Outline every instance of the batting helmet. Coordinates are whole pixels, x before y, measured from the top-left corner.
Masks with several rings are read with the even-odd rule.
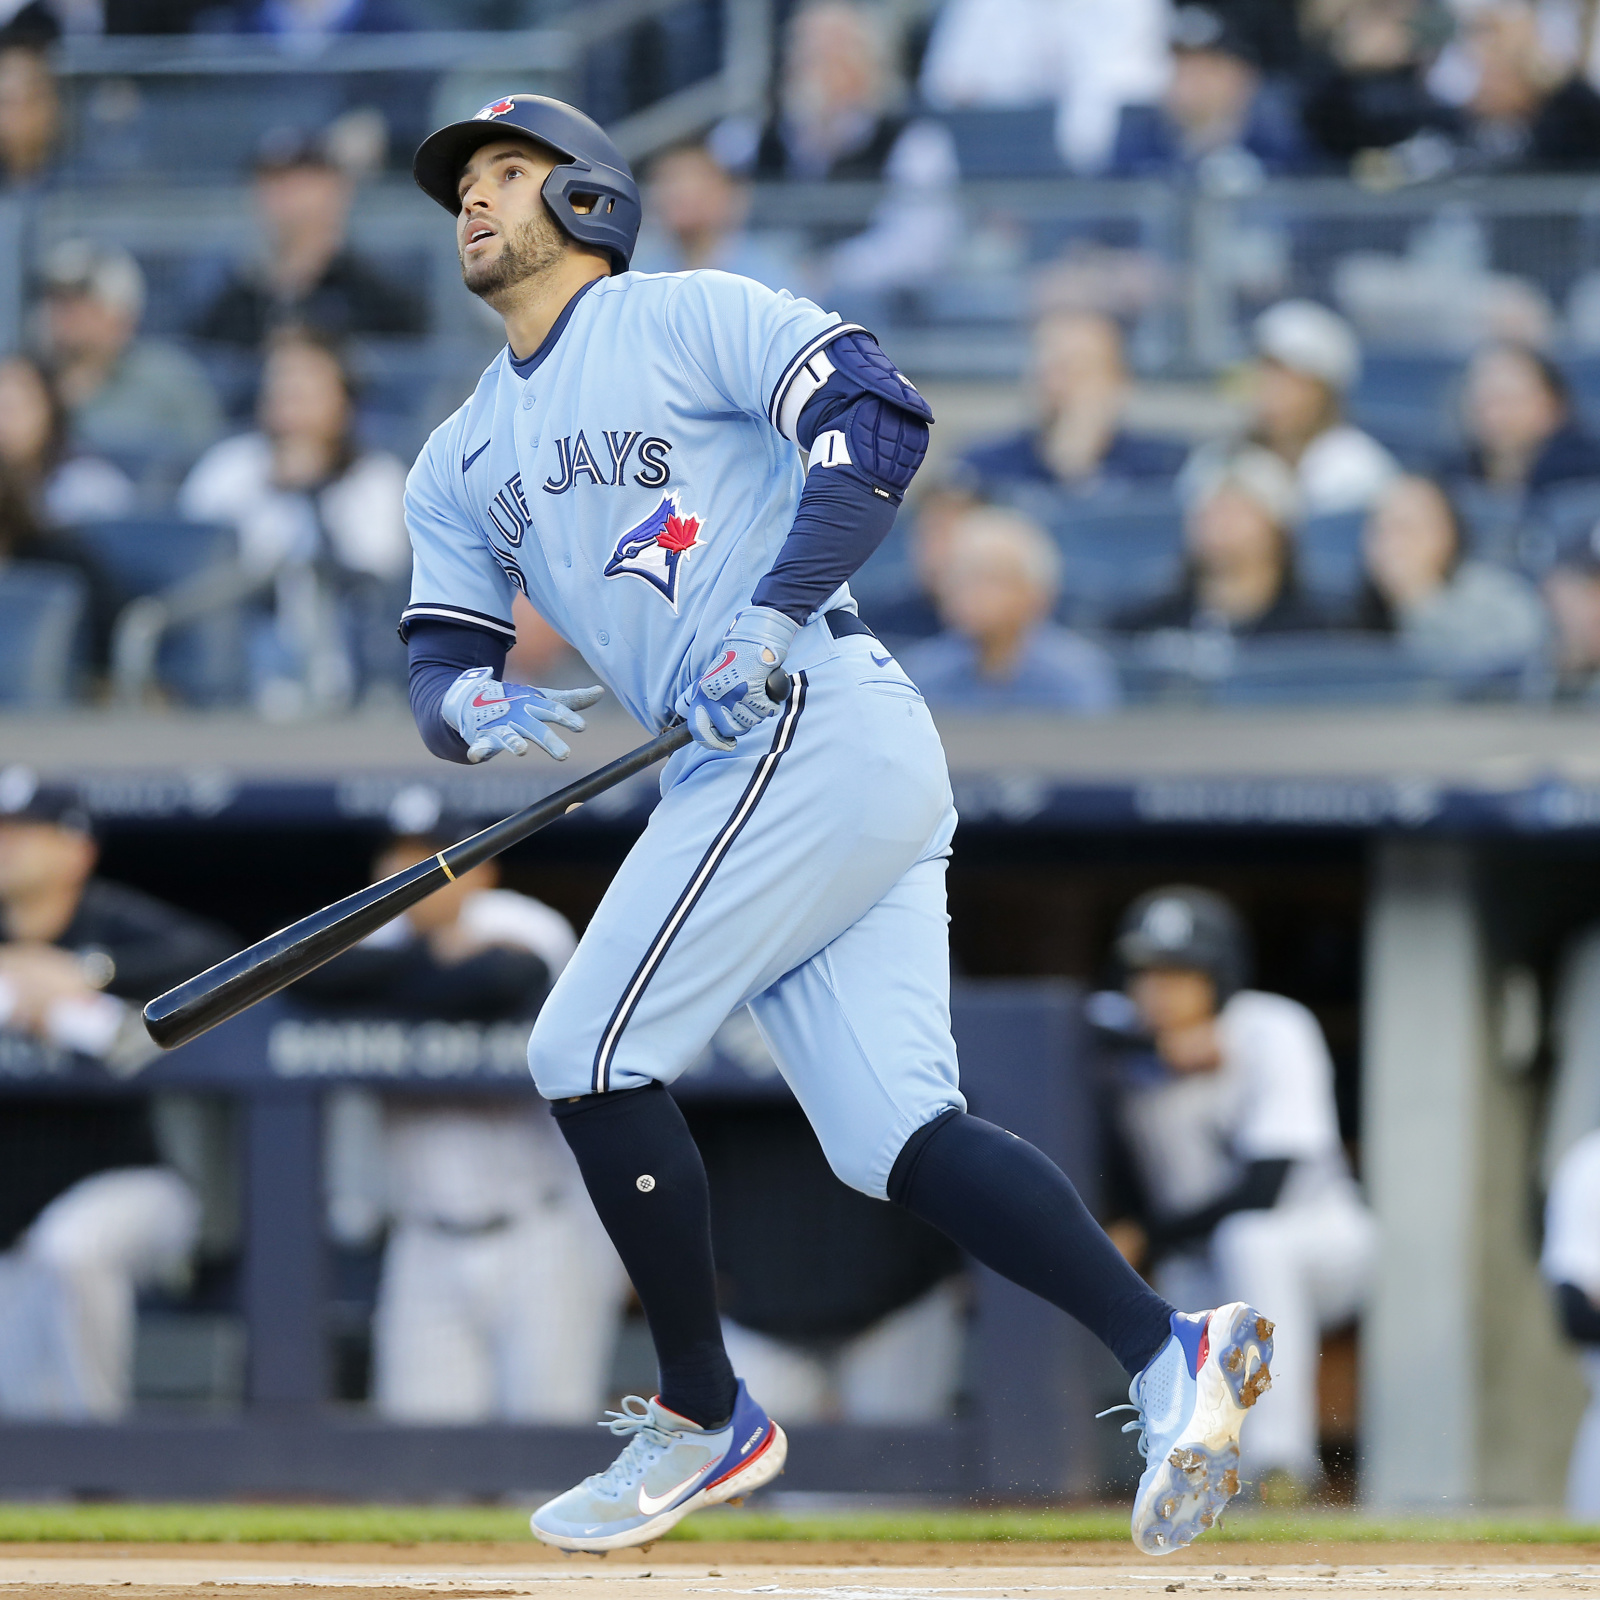
[[[488,103],[472,119],[447,125],[428,136],[417,151],[412,172],[419,187],[454,216],[462,210],[457,189],[462,168],[477,148],[507,137],[528,136],[565,158],[545,179],[541,194],[560,227],[575,240],[607,251],[617,272],[627,270],[642,220],[640,192],[625,159],[597,123],[570,105],[539,95],[517,93]],[[588,212],[575,211],[572,201],[578,195],[590,201]]]
[[[1128,970],[1183,968],[1201,971],[1211,977],[1217,989],[1219,1004],[1245,985],[1249,967],[1248,937],[1240,917],[1226,900],[1211,891],[1187,885],[1171,885],[1141,895],[1123,915],[1115,945],[1117,957]]]

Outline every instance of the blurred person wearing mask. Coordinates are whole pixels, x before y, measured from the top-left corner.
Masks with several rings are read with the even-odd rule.
[[[775,290],[794,285],[795,270],[766,242],[746,229],[750,198],[748,185],[725,169],[705,144],[687,144],[665,152],[652,164],[646,195],[646,225],[631,263],[631,271],[672,272],[709,268],[744,276]]]
[[[90,449],[125,458],[192,459],[217,435],[222,423],[221,410],[207,374],[192,357],[170,341],[137,335],[146,295],[143,274],[130,254],[117,247],[69,239],[48,252],[41,267],[43,351],[77,439]]]
[[[1466,373],[1463,418],[1469,446],[1446,466],[1446,476],[1464,479],[1506,492],[1536,494],[1560,482],[1600,478],[1600,441],[1574,418],[1570,389],[1560,370],[1546,356],[1526,345],[1504,343],[1484,347],[1472,360]]]
[[[1305,171],[1312,163],[1297,113],[1281,86],[1263,77],[1256,43],[1226,12],[1199,5],[1182,5],[1173,12],[1168,33],[1172,68],[1159,103],[1123,107],[1106,173],[1116,177],[1169,177],[1184,174],[1234,187],[1240,180],[1285,175]]]
[[[107,1096],[86,1100],[8,1097],[0,1124],[0,1278],[0,1414],[108,1421],[126,1410],[130,1394],[135,1291],[182,1275],[198,1237],[198,1203],[180,1176],[161,1165],[146,1097]],[[232,944],[223,932],[137,891],[94,876],[98,849],[72,791],[42,783],[25,768],[0,770],[0,1028],[27,1035],[41,1047],[95,1057],[117,1076],[136,1071],[151,1054],[138,1011],[143,1002],[228,955]]]
[[[1130,387],[1121,329],[1113,317],[1093,311],[1058,310],[1040,317],[1033,330],[1031,373],[1039,420],[1023,432],[966,451],[960,465],[958,479],[978,496],[991,498],[1013,484],[1031,484],[1077,491],[1114,483],[1156,487],[1171,483],[1184,462],[1184,448],[1177,443],[1130,431],[1122,421]]]
[[[1180,629],[1245,636],[1320,631],[1329,626],[1329,618],[1302,594],[1295,575],[1293,526],[1300,507],[1293,475],[1277,456],[1253,445],[1189,477],[1185,522],[1186,570],[1180,586],[1166,598],[1121,614],[1113,625],[1128,632]]]
[[[380,1415],[410,1423],[579,1422],[601,1407],[627,1290],[626,1277],[584,1189],[576,1164],[543,1104],[531,1097],[414,1098],[354,1090],[330,1107],[329,1214],[335,1237],[347,1245],[368,1243],[388,1224],[374,1325],[373,1398]],[[293,993],[304,1003],[417,1022],[527,1023],[577,945],[572,926],[550,906],[500,886],[498,863],[490,861],[462,875],[299,984]],[[423,861],[470,829],[397,833],[373,861],[374,881]],[[397,822],[409,801],[431,799],[429,791],[409,791],[396,800]]]
[[[351,251],[347,236],[355,185],[330,152],[327,139],[296,129],[277,129],[261,140],[254,167],[254,203],[266,240],[261,258],[235,271],[192,330],[199,338],[259,348],[273,330],[285,325],[310,326],[334,338],[355,335],[414,335],[425,331],[421,304]]]
[[[1346,165],[1367,153],[1392,150],[1424,134],[1448,141],[1459,133],[1462,121],[1459,110],[1438,98],[1427,85],[1427,70],[1451,31],[1451,14],[1438,0],[1349,0],[1324,19],[1308,16],[1307,32],[1318,37],[1305,73],[1307,84],[1301,115],[1308,132],[1322,152]]]
[[[893,106],[893,83],[886,41],[873,15],[847,0],[808,0],[789,20],[776,116],[761,133],[754,160],[754,176],[760,179],[871,181],[881,176],[906,120]]]
[[[1058,550],[1041,527],[1014,511],[979,507],[961,516],[953,527],[937,596],[946,631],[905,651],[905,670],[930,704],[968,710],[1036,709],[1095,714],[1114,710],[1121,696],[1115,667],[1103,649],[1049,619],[1061,592],[1061,562]]]
[[[311,331],[285,328],[269,341],[257,409],[258,429],[219,442],[198,461],[179,491],[178,510],[188,520],[229,524],[237,530],[241,563],[274,583],[274,620],[252,641],[253,671],[258,708],[271,718],[345,706],[359,688],[344,600],[360,607],[405,580],[411,559],[403,512],[405,468],[393,454],[363,447],[357,437],[352,380],[336,346]]]
[[[1294,472],[1301,515],[1311,517],[1366,509],[1401,470],[1392,456],[1371,436],[1343,419],[1344,398],[1360,376],[1361,352],[1355,334],[1343,317],[1312,301],[1296,300],[1277,303],[1257,319],[1253,331],[1257,356],[1253,373],[1253,418],[1247,440],[1275,454]],[[1234,448],[1227,444],[1209,444],[1198,447],[1182,476],[1186,480],[1211,469]]]
[[[1467,125],[1463,140],[1463,163],[1476,169],[1538,171],[1579,170],[1600,166],[1600,96],[1570,65],[1561,63],[1546,48],[1540,36],[1538,7],[1523,0],[1490,0],[1471,13],[1466,23],[1468,54],[1477,80],[1465,107]]]
[[[37,361],[21,353],[0,358],[0,461],[25,491],[41,521],[56,527],[129,515],[135,510],[136,494],[131,480],[118,467],[103,458],[73,447],[70,420],[50,377]]]
[[[1541,1270],[1554,1291],[1561,1324],[1568,1338],[1577,1346],[1592,1397],[1578,1428],[1569,1463],[1566,1508],[1572,1518],[1592,1522],[1600,1518],[1600,1130],[1593,1130],[1576,1141],[1560,1159],[1553,1174],[1546,1205]]]
[[[1148,892],[1127,909],[1114,951],[1126,976],[1124,993],[1093,996],[1090,1014],[1117,1043],[1111,1090],[1111,1132],[1124,1148],[1135,1206],[1107,1229],[1126,1257],[1181,1309],[1209,1305],[1208,1294],[1271,1294],[1283,1313],[1277,1323],[1272,1402],[1244,1448],[1243,1462],[1265,1499],[1302,1500],[1318,1482],[1316,1381],[1320,1334],[1354,1317],[1364,1299],[1376,1246],[1376,1228],[1355,1187],[1340,1139],[1331,1059],[1315,1017],[1297,1001],[1248,988],[1248,936],[1234,908],[1220,896],[1185,884]]]
[[[0,166],[3,170],[5,186],[12,191],[36,187],[46,179],[57,163],[61,138],[62,110],[55,78],[43,48],[31,42],[15,41],[0,44]]]
[[[1407,475],[1390,484],[1369,514],[1363,532],[1364,587],[1356,617],[1358,627],[1393,635],[1427,662],[1447,670],[1493,670],[1531,664],[1544,653],[1550,625],[1537,590],[1525,578],[1500,566],[1466,557],[1459,518],[1443,488],[1426,478]]]

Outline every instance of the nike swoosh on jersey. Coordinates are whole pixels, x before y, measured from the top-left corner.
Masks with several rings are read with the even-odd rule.
[[[887,666],[894,659],[888,655],[880,657],[874,652],[871,657],[875,664],[881,667]]]
[[[700,1479],[708,1469],[703,1467],[690,1475],[673,1488],[658,1496],[649,1495],[642,1484],[638,1491],[637,1500],[639,1512],[644,1515],[653,1515],[667,1507]]]
[[[464,457],[462,463],[462,470],[464,475],[471,466],[487,449],[492,441],[492,438],[487,440],[469,455]]]

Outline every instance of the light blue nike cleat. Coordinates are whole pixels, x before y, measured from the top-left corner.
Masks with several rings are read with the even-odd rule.
[[[1239,1491],[1239,1440],[1245,1414],[1270,1386],[1273,1324],[1253,1308],[1239,1301],[1199,1315],[1173,1314],[1171,1338],[1129,1387],[1131,1405],[1111,1408],[1139,1413],[1122,1431],[1140,1430],[1139,1448],[1147,1463],[1137,1490],[1131,1521],[1132,1542],[1147,1555],[1167,1554],[1192,1542],[1219,1519],[1228,1500]]]
[[[738,1498],[772,1481],[783,1469],[788,1448],[785,1434],[750,1397],[741,1379],[730,1424],[710,1432],[662,1406],[659,1400],[630,1395],[600,1425],[629,1441],[611,1466],[541,1506],[530,1518],[531,1531],[538,1540],[567,1551],[601,1552],[641,1545],[657,1539],[694,1510]]]

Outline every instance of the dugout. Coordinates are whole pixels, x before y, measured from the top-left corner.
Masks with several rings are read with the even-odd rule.
[[[1562,949],[1600,903],[1600,739],[1582,714],[1461,707],[1253,714],[1155,710],[1094,722],[942,719],[963,822],[951,877],[954,953],[975,1007],[958,1026],[972,1086],[991,1072],[989,1116],[1062,1133],[1061,1157],[1092,1187],[1092,1160],[1069,1146],[1086,1113],[1070,1098],[1048,1103],[1050,1077],[1006,1076],[1006,1061],[1058,1052],[1074,1024],[1071,987],[1100,981],[1112,922],[1134,893],[1175,877],[1220,888],[1242,904],[1257,939],[1260,981],[1307,1002],[1325,1026],[1339,1070],[1341,1116],[1384,1230],[1380,1279],[1361,1345],[1361,1492],[1374,1505],[1554,1502],[1580,1394],[1537,1273],[1536,1149],[1547,1055],[1538,1025]],[[7,757],[76,781],[105,838],[104,872],[225,920],[248,939],[359,885],[387,808],[407,785],[435,785],[452,809],[491,819],[576,775],[502,763],[476,771],[427,765],[403,719],[375,718],[295,730],[84,715],[49,726],[16,720],[0,736]],[[255,1097],[238,1138],[262,1174],[301,1176],[255,1198],[254,1314],[242,1413],[198,1418],[144,1411],[117,1428],[6,1427],[5,1487],[131,1490],[186,1452],[193,1482],[167,1492],[495,1493],[515,1483],[529,1452],[581,1466],[583,1448],[568,1430],[419,1430],[404,1437],[331,1404],[326,1329],[318,1320],[314,1097],[283,1085]],[[1084,1493],[1099,1469],[1087,1423],[1091,1358],[1021,1298],[980,1309],[1017,1344],[988,1352],[993,1382],[939,1438],[862,1429],[828,1447],[831,1481],[808,1481],[800,1437],[787,1486],[966,1495]],[[506,874],[582,922],[650,804],[646,777],[518,849]],[[599,764],[638,740],[631,724],[598,720],[574,763]],[[1004,1415],[1032,1419],[1021,1456],[1001,1462],[990,1447]],[[191,1087],[216,1095],[249,1051],[215,1052]],[[219,1475],[222,1460],[251,1462],[252,1482]],[[5,1082],[15,1092],[22,1058],[11,1051]]]

